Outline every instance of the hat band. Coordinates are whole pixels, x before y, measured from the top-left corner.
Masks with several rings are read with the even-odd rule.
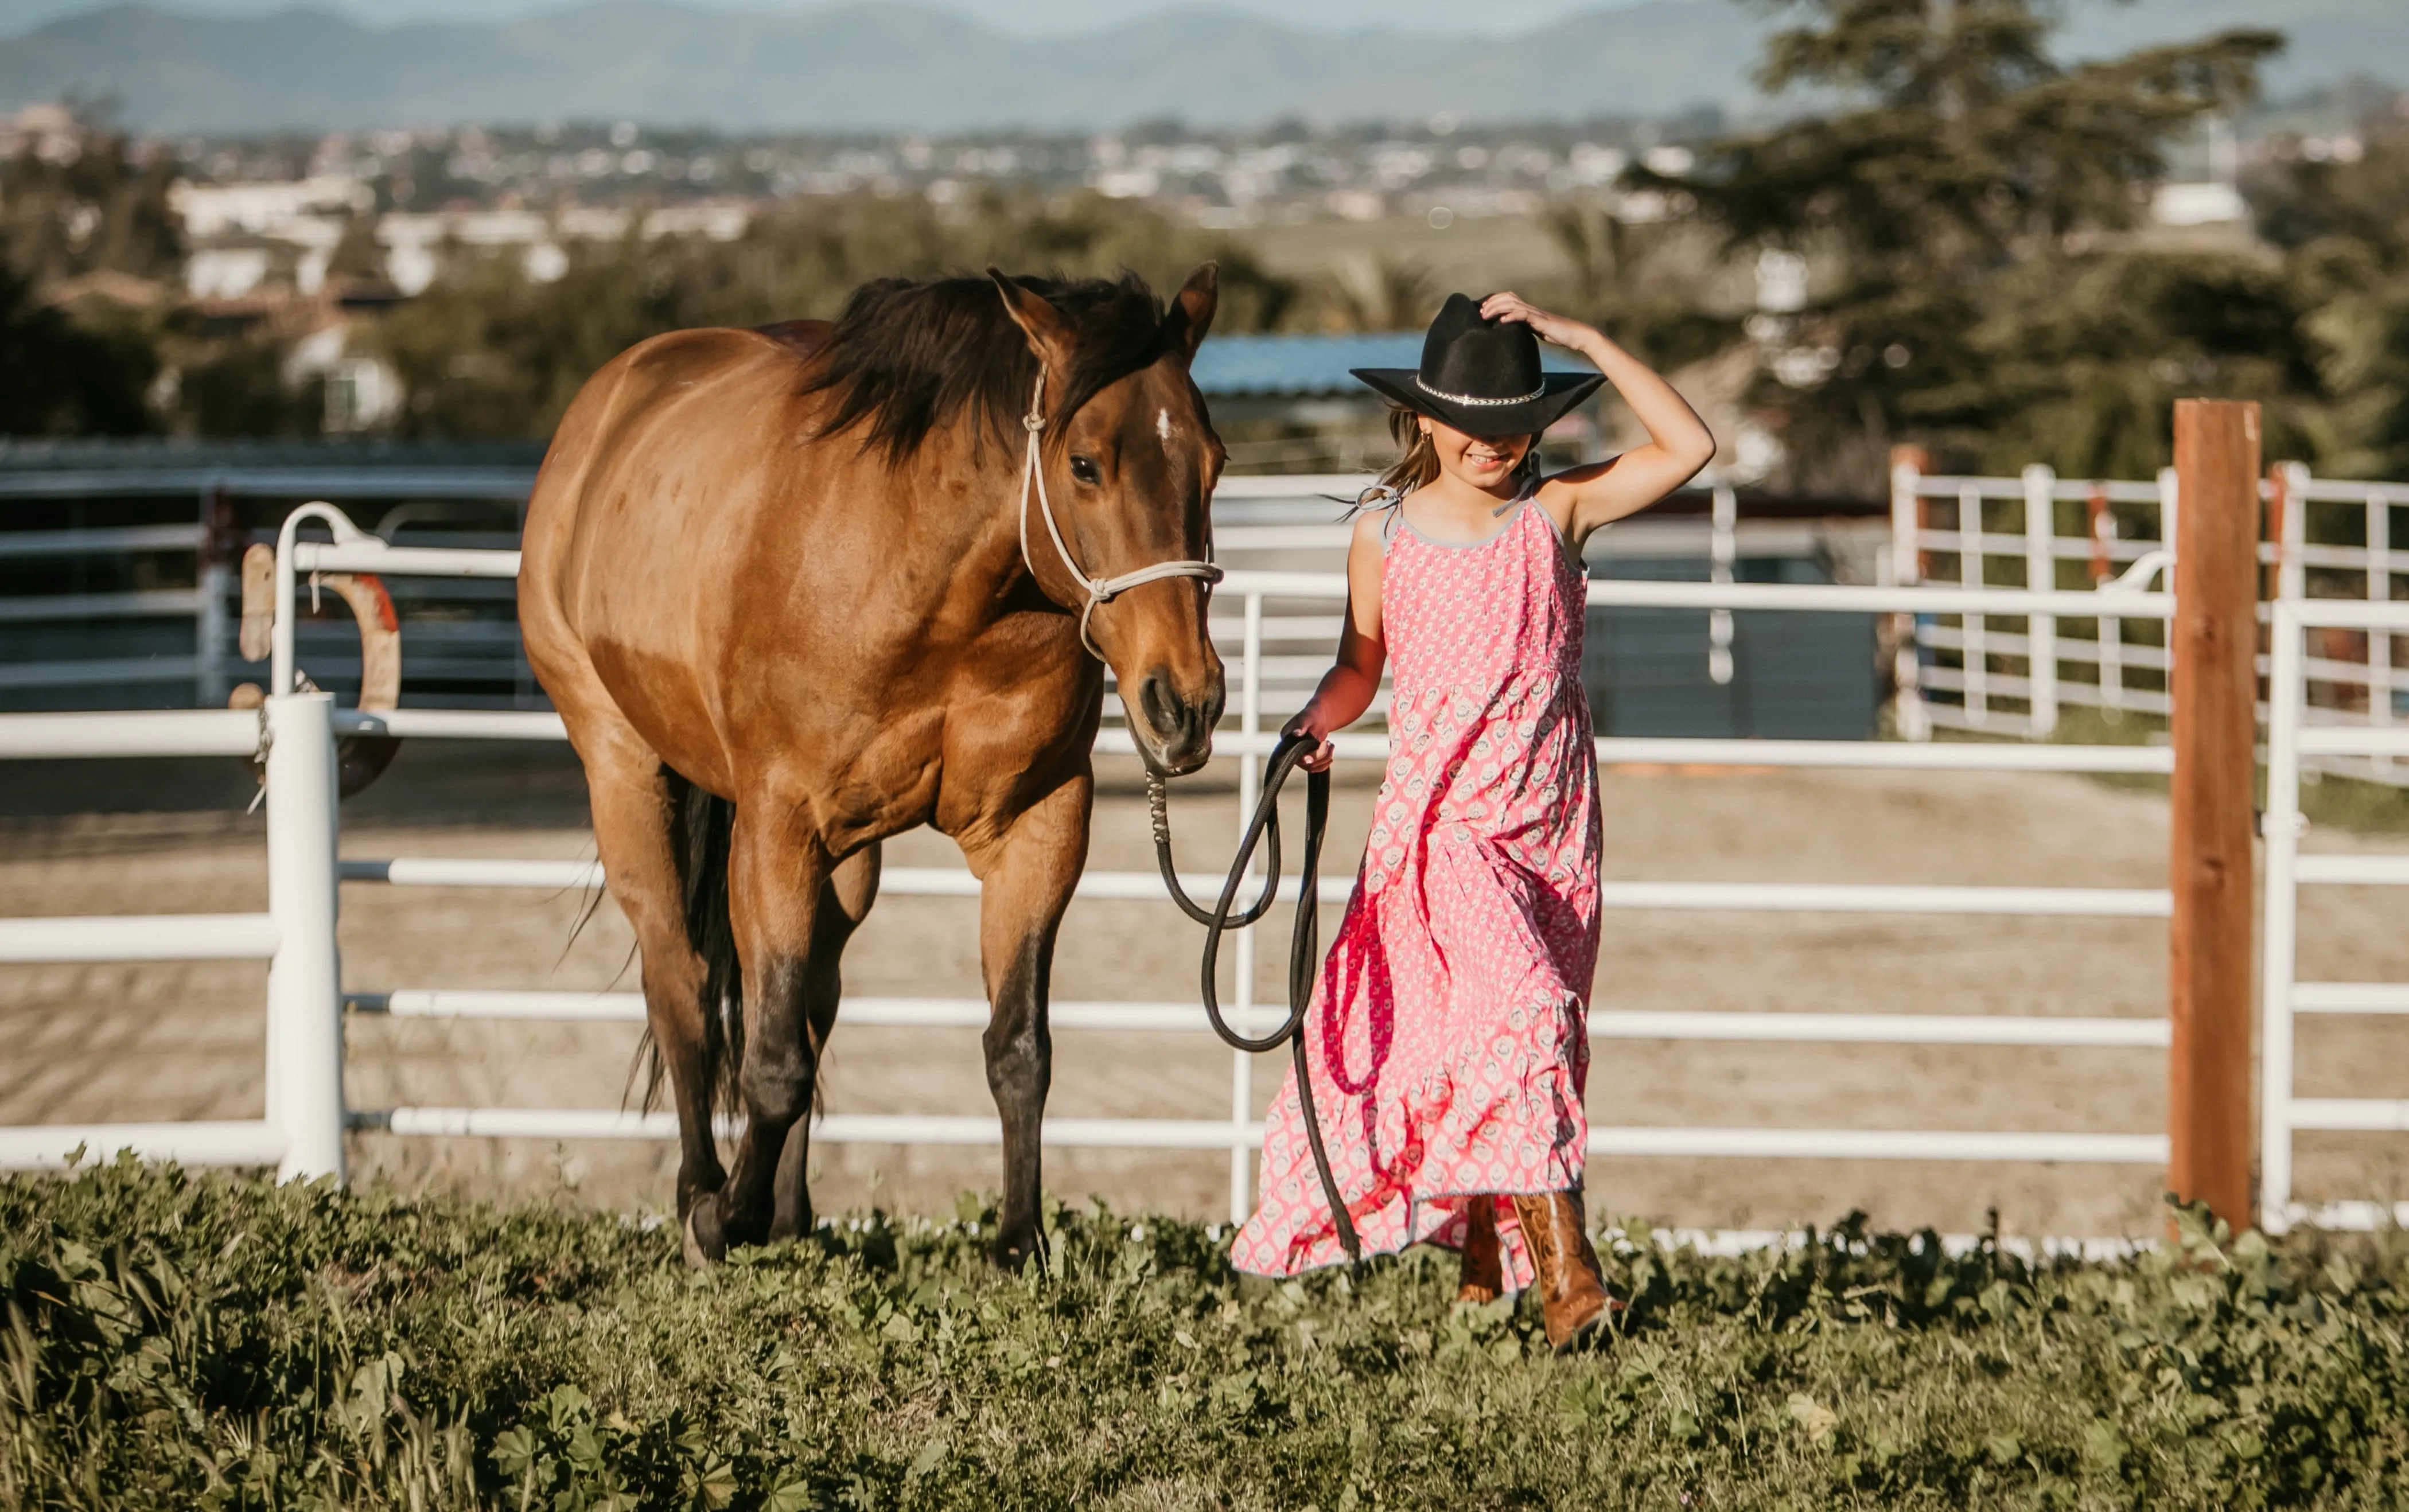
[[[1449,402],[1471,406],[1507,406],[1527,403],[1544,396],[1546,390],[1544,379],[1540,386],[1523,395],[1508,397],[1488,397],[1450,393],[1435,388],[1424,381],[1417,374],[1414,381],[1417,388],[1430,396]]]

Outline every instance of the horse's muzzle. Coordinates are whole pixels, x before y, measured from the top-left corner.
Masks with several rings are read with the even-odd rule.
[[[1133,713],[1132,733],[1144,757],[1165,775],[1181,776],[1201,767],[1209,758],[1212,736],[1223,708],[1223,683],[1215,675],[1196,690],[1178,690],[1167,669],[1157,667],[1139,679],[1135,698],[1127,700]]]

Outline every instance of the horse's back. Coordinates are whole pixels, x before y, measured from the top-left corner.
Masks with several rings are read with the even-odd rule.
[[[678,565],[646,554],[647,546],[677,544],[676,558],[690,561],[714,523],[724,524],[728,496],[789,438],[801,399],[800,382],[810,353],[809,336],[730,328],[706,328],[666,333],[629,348],[590,378],[562,416],[527,507],[523,579],[567,596],[570,576],[621,563],[655,576]]]

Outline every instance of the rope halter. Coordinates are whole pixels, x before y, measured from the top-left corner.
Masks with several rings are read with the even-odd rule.
[[[1042,367],[1032,396],[1031,409],[1022,421],[1028,436],[1018,510],[1018,531],[1022,557],[1034,581],[1036,574],[1028,531],[1030,497],[1034,493],[1046,528],[1060,561],[1086,597],[1078,623],[1082,645],[1100,661],[1106,660],[1090,637],[1089,623],[1095,608],[1143,583],[1174,577],[1200,578],[1209,584],[1221,581],[1223,570],[1208,560],[1168,560],[1109,578],[1097,579],[1087,576],[1072,554],[1058,526],[1043,479],[1040,454],[1041,436],[1045,424],[1042,403],[1045,377]]]

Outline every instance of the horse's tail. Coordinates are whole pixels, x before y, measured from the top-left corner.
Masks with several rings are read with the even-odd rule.
[[[700,1069],[706,1100],[714,1110],[733,1111],[738,1105],[737,1080],[743,1058],[743,983],[729,912],[728,877],[734,803],[703,789],[665,766],[662,770],[668,799],[671,848],[678,869],[686,937],[704,966]],[[659,1080],[659,1056],[655,1045],[648,1105]]]

